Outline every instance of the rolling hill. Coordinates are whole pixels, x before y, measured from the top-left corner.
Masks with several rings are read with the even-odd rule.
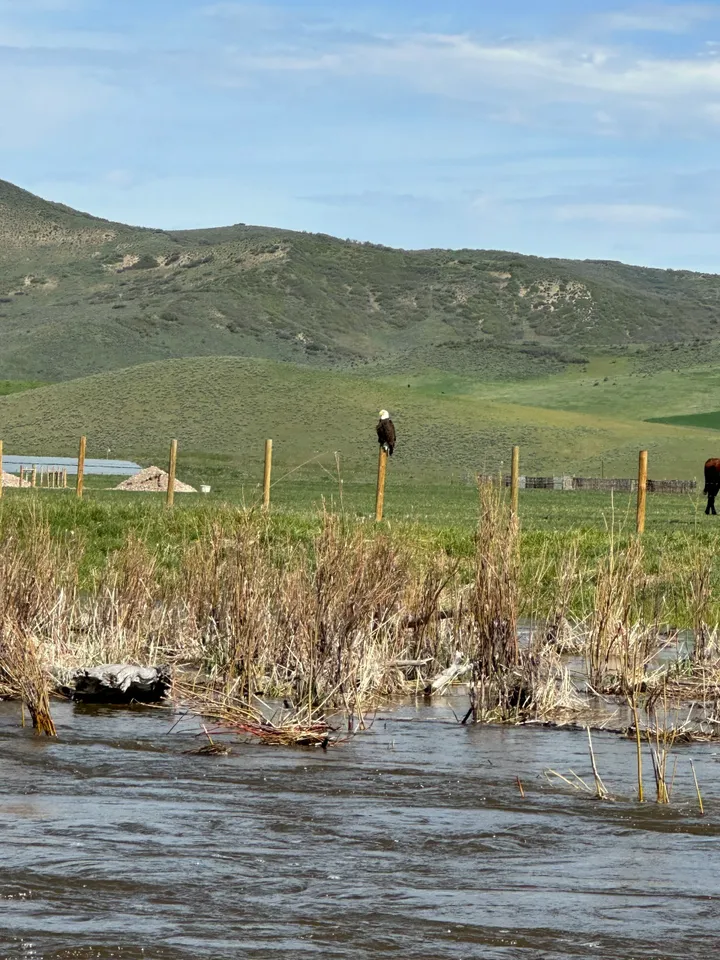
[[[652,477],[696,476],[705,457],[719,453],[713,397],[720,386],[720,276],[653,270],[609,262],[554,260],[494,251],[405,251],[278,229],[242,225],[198,231],[165,232],[113,223],[46,201],[0,180],[0,434],[10,451],[73,455],[80,433],[88,435],[89,451],[150,461],[164,456],[169,438],[178,437],[183,455],[199,465],[222,462],[241,475],[256,476],[265,436],[276,440],[276,464],[285,471],[311,460],[308,470],[332,468],[337,450],[346,476],[372,477],[376,447],[373,429],[378,408],[388,406],[399,426],[400,443],[391,470],[405,482],[465,477],[500,468],[513,442],[522,445],[523,469],[530,474],[580,473],[631,476],[640,446],[649,448]]]
[[[481,373],[487,348],[497,348],[510,365],[523,366],[510,355],[518,349],[544,357],[555,367],[599,351],[677,342],[700,344],[720,336],[720,277],[680,271],[651,270],[610,262],[554,260],[494,251],[399,250],[316,235],[245,225],[186,232],[141,229],[102,220],[41,199],[0,180],[0,379],[57,381],[164,359],[195,356],[249,356],[327,367],[418,367],[436,361],[436,350],[462,357],[467,374]]]
[[[592,413],[545,408],[477,393],[470,381],[448,378],[433,382],[396,377],[368,378],[342,371],[316,370],[293,364],[246,358],[197,358],[159,362],[47,386],[0,398],[0,427],[7,447],[30,453],[75,454],[79,434],[87,434],[89,455],[130,456],[148,461],[166,456],[169,438],[178,437],[183,461],[209,461],[211,453],[242,476],[258,477],[265,436],[273,436],[277,474],[311,461],[304,474],[335,468],[334,452],[340,453],[344,476],[371,479],[376,468],[375,423],[379,407],[388,406],[398,424],[399,442],[391,467],[396,482],[470,479],[475,472],[497,471],[515,442],[522,446],[523,470],[531,474],[575,473],[598,476],[602,459],[607,475],[629,476],[636,468],[638,448],[648,447],[653,477],[695,476],[718,435],[711,431],[648,423]]]

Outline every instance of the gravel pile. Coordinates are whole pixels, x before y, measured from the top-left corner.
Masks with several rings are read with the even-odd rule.
[[[113,489],[120,491],[141,492],[166,492],[168,488],[168,473],[156,466],[149,466],[138,473],[126,479]],[[174,489],[176,493],[197,493],[196,489],[189,485],[181,482],[176,477]]]

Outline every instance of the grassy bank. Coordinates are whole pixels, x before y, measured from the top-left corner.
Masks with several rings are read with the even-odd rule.
[[[451,526],[405,517],[377,526],[338,496],[337,509],[293,511],[276,506],[272,513],[189,495],[175,511],[164,509],[161,497],[115,497],[100,489],[80,503],[69,493],[37,492],[4,497],[0,514],[0,695],[20,697],[29,707],[35,728],[54,734],[48,695],[77,668],[110,663],[168,664],[176,667],[176,692],[199,713],[232,723],[251,718],[255,728],[265,732],[264,701],[282,697],[290,713],[282,725],[285,734],[325,724],[317,735],[327,742],[326,710],[344,712],[351,726],[386,697],[425,690],[430,696],[461,676],[471,680],[468,716],[482,722],[568,722],[588,714],[591,705],[582,686],[574,682],[563,654],[582,656],[591,690],[626,699],[635,709],[642,694],[649,725],[659,697],[712,704],[719,696],[717,534],[697,527],[671,536],[658,528],[641,540],[619,524],[522,529],[502,489],[487,483],[478,490],[476,522]],[[672,625],[690,627],[695,645],[677,644]],[[518,627],[523,616],[533,624],[527,640]],[[676,658],[659,659],[670,643]],[[523,511],[542,502],[525,497]]]
[[[260,491],[257,483],[242,484],[219,472],[217,491],[208,496],[178,495],[175,510],[167,511],[161,494],[120,494],[107,490],[108,478],[89,477],[84,501],[78,501],[72,491],[6,491],[0,506],[0,535],[3,539],[31,537],[38,522],[46,523],[51,540],[70,553],[81,589],[91,589],[102,577],[113,556],[131,541],[141,542],[152,557],[159,577],[173,577],[183,568],[188,552],[211,537],[213,531],[231,539],[250,522],[256,523],[269,550],[308,548],[322,532],[325,512],[338,515],[344,526],[370,541],[382,535],[413,556],[413,562],[422,569],[439,557],[458,562],[458,576],[468,578],[476,547],[479,502],[477,489],[466,485],[389,488],[385,522],[379,530],[371,520],[374,504],[373,484],[339,483],[330,477],[318,482],[286,480],[273,489],[273,508],[268,518],[259,515]],[[634,500],[633,496],[582,492],[525,491],[520,499],[520,612],[523,616],[550,615],[556,576],[569,555],[578,555],[568,609],[577,618],[591,614],[597,566],[612,547],[622,550],[634,541]],[[714,596],[720,598],[720,574],[713,559],[720,548],[720,523],[704,516],[702,498],[655,494],[648,499],[648,517],[643,556],[644,588],[637,596],[638,614],[681,627],[693,626],[693,615],[688,579],[699,562],[706,563]],[[712,600],[708,615],[714,624],[720,620],[720,601]],[[182,478],[196,480],[191,471]]]

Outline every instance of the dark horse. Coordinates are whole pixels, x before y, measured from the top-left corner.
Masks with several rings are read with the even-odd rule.
[[[715,506],[715,499],[720,489],[720,459],[709,459],[705,464],[704,470],[705,478],[705,484],[704,493],[708,499],[705,514],[718,515]]]

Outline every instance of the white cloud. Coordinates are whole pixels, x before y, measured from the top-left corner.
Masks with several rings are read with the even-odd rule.
[[[309,50],[297,46],[265,53],[233,52],[233,67],[246,75],[267,72],[328,76],[376,78],[400,83],[417,91],[485,105],[492,116],[537,124],[543,122],[535,111],[538,106],[589,105],[586,126],[610,116],[618,127],[628,115],[646,114],[654,122],[707,123],[713,120],[707,109],[720,98],[720,61],[708,58],[638,54],[624,48],[564,40],[493,43],[467,35],[417,34],[385,38],[381,42],[339,45]]]
[[[660,33],[685,33],[692,29],[699,23],[706,22],[720,17],[720,12],[716,6],[689,3],[685,4],[668,5],[660,4],[611,13],[599,18],[602,25],[613,31]]]
[[[592,221],[606,224],[643,226],[654,225],[686,219],[686,214],[681,210],[659,205],[623,203],[593,203],[589,204],[568,204],[559,207],[556,212],[556,219],[562,222],[581,221]]]

